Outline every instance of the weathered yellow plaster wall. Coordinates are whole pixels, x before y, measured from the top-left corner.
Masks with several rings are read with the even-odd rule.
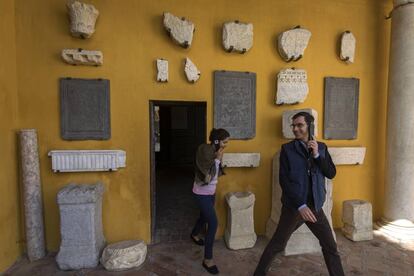
[[[383,167],[385,122],[385,118],[387,61],[389,38],[389,22],[383,18],[390,9],[390,1],[361,0],[315,1],[302,0],[282,1],[266,0],[224,1],[216,0],[170,1],[166,0],[140,1],[127,0],[119,1],[99,0],[91,1],[100,12],[96,32],[91,39],[83,40],[71,37],[64,0],[16,0],[17,72],[19,88],[19,115],[20,127],[38,128],[43,188],[47,244],[48,250],[57,250],[59,243],[59,216],[56,200],[56,192],[69,182],[86,183],[102,181],[106,188],[103,205],[104,232],[109,242],[125,239],[140,238],[149,241],[150,233],[149,100],[187,100],[207,102],[208,129],[212,128],[213,116],[213,70],[251,71],[257,73],[257,119],[256,138],[246,141],[231,141],[228,152],[261,152],[261,167],[251,169],[227,169],[228,174],[221,179],[218,189],[217,206],[219,218],[219,237],[224,232],[226,217],[224,196],[227,192],[250,190],[256,194],[255,218],[256,232],[263,235],[271,206],[271,162],[274,154],[285,141],[281,134],[281,112],[290,109],[312,107],[319,112],[319,137],[322,137],[323,109],[323,80],[324,76],[355,77],[360,78],[359,126],[358,139],[349,141],[325,141],[330,146],[367,146],[367,154],[363,166],[338,166],[338,175],[334,182],[334,203],[333,216],[335,227],[341,226],[341,208],[343,200],[357,198],[369,200],[374,204],[375,217],[379,217],[382,211]],[[111,80],[111,116],[112,138],[108,141],[65,141],[60,138],[59,88],[58,81],[59,77],[106,78]],[[56,149],[119,149],[127,150],[127,168],[113,173],[71,173],[53,174],[47,152]],[[274,104],[276,76],[280,69],[291,67],[307,69],[310,93],[305,103],[295,106],[278,106]],[[312,31],[312,37],[303,59],[295,63],[284,63],[276,50],[276,38],[279,33],[298,24]],[[254,47],[245,55],[225,53],[221,45],[221,27],[224,21],[237,20],[254,23]],[[162,26],[162,14],[165,10],[188,18],[196,24],[195,38],[190,49],[182,49],[168,38]],[[104,63],[103,67],[70,66],[60,60],[60,51],[64,48],[80,48],[104,51]],[[355,63],[349,66],[338,60],[336,48],[339,33],[350,29],[357,37],[357,50]],[[183,59],[190,57],[203,73],[197,84],[187,83],[183,71]],[[155,58],[169,59],[170,82],[161,84],[156,82]]]
[[[1,62],[0,71],[0,173],[0,272],[4,270],[13,263],[22,252],[21,246],[20,221],[20,203],[18,183],[18,168],[16,127],[17,129],[17,92],[16,69],[15,25],[14,22],[15,17],[14,10],[14,0],[5,0],[0,2],[0,58]]]

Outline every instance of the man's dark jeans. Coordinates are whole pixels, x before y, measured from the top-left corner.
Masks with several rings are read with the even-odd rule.
[[[304,223],[307,225],[312,232],[318,239],[321,246],[326,265],[331,276],[335,276],[344,275],[341,260],[338,252],[336,243],[332,234],[332,231],[328,221],[322,209],[317,212],[312,210],[317,220],[315,223],[304,221],[300,215],[299,211],[283,206],[278,226],[273,236],[264,251],[254,274],[256,276],[262,276],[266,274],[275,256],[284,250],[289,239],[294,231]]]

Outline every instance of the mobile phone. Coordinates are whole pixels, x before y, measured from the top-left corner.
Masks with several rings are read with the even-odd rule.
[[[309,130],[308,133],[309,137],[308,137],[309,139],[307,140],[312,140],[314,139],[315,131],[315,126],[313,122],[311,122],[309,126]]]

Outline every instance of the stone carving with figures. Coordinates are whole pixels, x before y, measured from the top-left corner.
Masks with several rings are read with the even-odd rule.
[[[97,19],[99,15],[99,11],[92,5],[86,4],[75,0],[71,0],[67,3],[67,7],[69,14],[71,23],[70,28],[71,33],[73,36],[83,38],[83,39],[91,37],[95,30],[95,24]]]
[[[228,22],[223,24],[222,38],[223,46],[226,51],[229,52],[235,51],[240,53],[244,53],[250,50],[253,45],[253,24],[249,23],[242,23],[238,21]]]

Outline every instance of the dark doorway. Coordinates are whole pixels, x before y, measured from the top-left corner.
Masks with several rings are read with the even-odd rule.
[[[151,221],[152,243],[173,241],[189,239],[191,229],[196,220],[199,213],[198,208],[192,196],[193,177],[195,154],[198,145],[206,141],[206,102],[192,102],[150,101],[151,154]]]

